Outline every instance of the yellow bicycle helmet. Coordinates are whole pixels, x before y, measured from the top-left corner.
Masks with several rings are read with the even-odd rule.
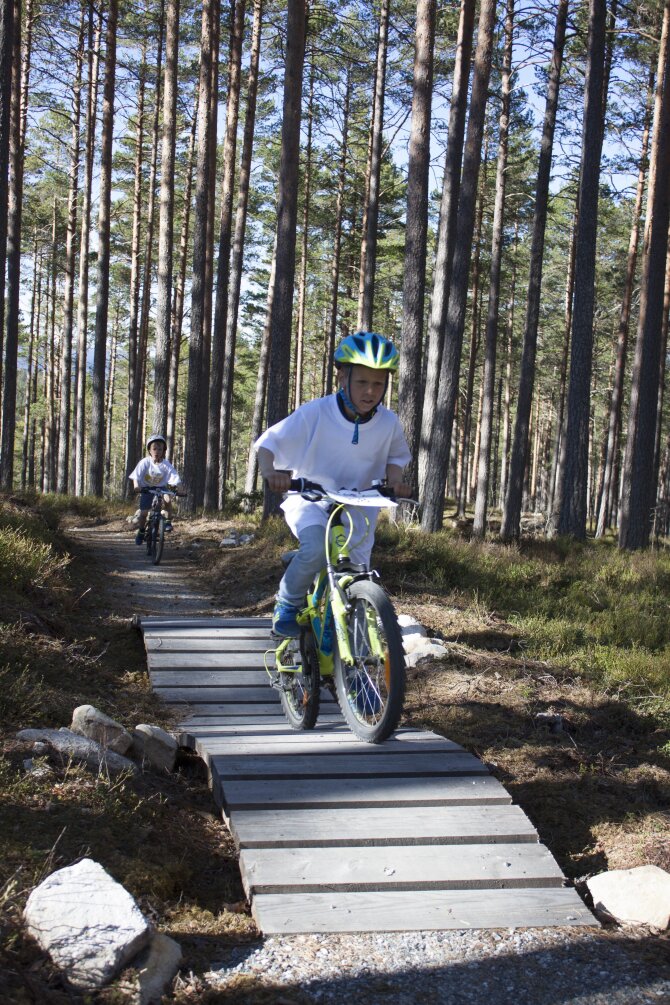
[[[345,337],[335,350],[334,359],[336,365],[363,365],[373,369],[391,372],[396,372],[399,364],[399,352],[390,340],[384,336],[376,333],[361,331]]]

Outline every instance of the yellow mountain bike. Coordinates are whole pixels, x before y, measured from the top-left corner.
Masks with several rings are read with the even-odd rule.
[[[291,491],[299,492],[310,501],[327,500],[328,520],[324,536],[324,566],[315,579],[297,619],[301,629],[300,638],[285,638],[274,651],[275,666],[266,665],[272,686],[279,691],[283,710],[291,727],[297,730],[313,729],[318,718],[321,686],[326,687],[333,693],[350,728],[362,741],[380,743],[396,729],[402,712],[405,688],[405,666],[402,636],[392,604],[379,582],[378,572],[353,564],[349,556],[355,524],[350,513],[352,507],[393,508],[396,504],[390,492],[381,485],[363,492],[351,491],[330,492],[304,478],[291,481]],[[294,553],[284,557],[289,561]]]

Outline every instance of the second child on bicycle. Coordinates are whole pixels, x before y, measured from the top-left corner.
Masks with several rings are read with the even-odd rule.
[[[345,337],[334,352],[339,387],[337,393],[302,404],[297,410],[265,431],[256,442],[260,472],[273,492],[286,492],[292,478],[304,477],[334,491],[345,489],[367,490],[375,481],[385,480],[397,497],[409,497],[410,489],[403,479],[403,469],[412,458],[398,416],[381,404],[387,388],[389,374],[398,371],[399,352],[386,336],[369,332],[359,332]],[[280,582],[272,619],[273,633],[285,637],[297,637],[300,631],[296,619],[312,580],[324,563],[324,529],[328,519],[326,503],[312,502],[297,494],[286,497],[281,506],[291,531],[299,539],[299,548]],[[361,513],[353,512],[354,526],[350,551],[353,562],[368,567],[373,543],[376,514],[368,515],[369,527]]]
[[[181,479],[177,471],[166,457],[167,441],[162,434],[152,434],[148,439],[146,445],[147,455],[136,466],[129,476],[132,481],[136,493],[140,493],[138,528],[135,543],[140,546],[144,540],[144,534],[148,513],[151,508],[153,498],[150,489],[167,488],[182,496],[187,495],[184,490],[179,491]],[[162,500],[167,516],[165,531],[172,531],[171,514],[171,496],[165,495]]]

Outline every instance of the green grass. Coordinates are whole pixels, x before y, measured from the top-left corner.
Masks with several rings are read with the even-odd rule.
[[[385,523],[380,526],[377,536],[384,575],[404,591],[437,594],[468,607],[486,610],[514,627],[528,658],[548,661],[602,685],[656,697],[667,708],[670,702],[670,554],[653,552],[626,553],[604,542],[534,541],[515,547],[469,541],[448,530],[428,537],[414,529],[404,529]]]

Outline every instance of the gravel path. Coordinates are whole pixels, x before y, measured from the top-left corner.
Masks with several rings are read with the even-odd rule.
[[[241,976],[254,977],[268,985],[280,985],[283,993],[273,1003],[343,1003],[353,1001],[360,1005],[409,1005],[414,1002],[441,1005],[574,1005],[645,1005],[670,1004],[670,961],[667,941],[621,932],[545,929],[477,931],[271,937],[250,946],[234,948],[206,975],[215,987],[244,987]]]
[[[358,1005],[617,1005],[670,1005],[670,937],[650,934],[632,929],[542,929],[280,936],[223,948],[214,957],[206,979],[212,988],[228,989],[225,1000],[235,1002],[244,989],[266,985],[270,996],[261,999],[274,1005],[303,1005],[352,1002]],[[102,527],[69,531],[104,561],[106,588],[113,594],[120,613],[203,615],[213,612],[210,598],[186,585],[192,567],[188,546],[180,545],[176,534],[159,568],[149,565],[128,530]]]

